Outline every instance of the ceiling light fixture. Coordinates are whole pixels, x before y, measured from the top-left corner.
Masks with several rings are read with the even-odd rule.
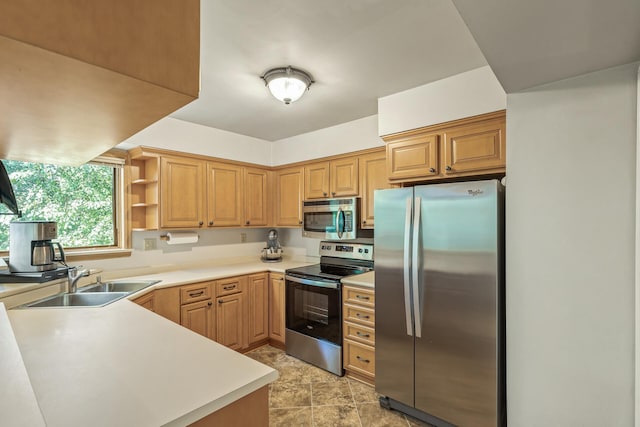
[[[285,67],[275,68],[268,71],[261,77],[273,96],[287,105],[299,99],[310,86],[314,82],[312,78],[308,73],[290,66]]]

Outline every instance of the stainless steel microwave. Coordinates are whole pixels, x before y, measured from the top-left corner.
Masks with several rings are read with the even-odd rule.
[[[303,236],[318,238],[329,240],[348,240],[357,238],[357,232],[359,224],[359,199],[355,197],[349,198],[339,198],[333,199],[311,200],[303,202]]]

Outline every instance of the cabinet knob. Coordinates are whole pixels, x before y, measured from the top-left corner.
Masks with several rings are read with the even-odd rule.
[[[246,225],[250,225],[250,221],[246,221]]]
[[[213,220],[209,221],[208,225],[211,226],[213,226],[214,222],[212,221]]]
[[[452,171],[452,167],[450,166],[446,166],[446,171]]]
[[[430,168],[429,171],[431,173],[436,173],[436,169],[434,168]]]
[[[365,220],[363,220],[363,224],[366,224],[368,222]]]
[[[326,192],[325,192],[323,192],[323,196],[325,196],[326,198],[327,194]]]
[[[335,196],[336,194],[336,192],[332,192],[332,196]]]
[[[303,223],[303,221],[299,221],[299,225],[302,225]]]
[[[207,305],[209,306],[213,306],[211,305],[213,304],[210,300]]]
[[[220,304],[222,304],[224,302],[223,299],[219,299],[218,302]]]
[[[203,221],[199,221],[199,226],[202,226],[204,222]]]

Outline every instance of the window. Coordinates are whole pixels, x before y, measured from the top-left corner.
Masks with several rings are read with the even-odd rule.
[[[119,245],[119,208],[121,177],[121,168],[116,164],[95,163],[76,167],[3,160],[13,187],[19,209],[22,211],[22,220],[49,220],[58,222],[58,241],[66,248],[100,248],[115,247]],[[9,247],[9,222],[15,220],[15,216],[0,216],[0,251],[7,251]],[[9,211],[3,205],[3,212]]]

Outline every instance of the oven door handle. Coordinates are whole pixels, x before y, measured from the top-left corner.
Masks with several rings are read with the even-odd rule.
[[[339,283],[333,282],[319,281],[286,275],[285,278],[288,281],[306,285],[324,287],[324,288],[339,289]]]

